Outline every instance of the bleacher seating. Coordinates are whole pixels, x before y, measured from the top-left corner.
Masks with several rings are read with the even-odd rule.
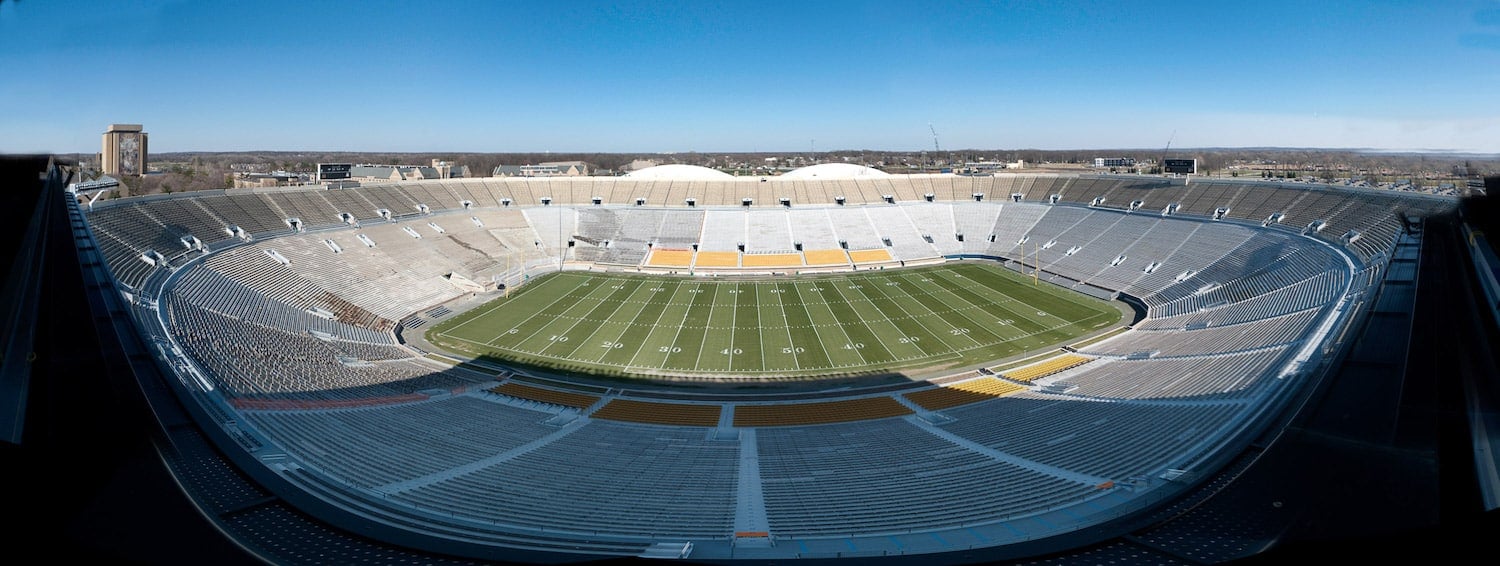
[[[944,440],[898,418],[879,421],[807,427],[779,427],[759,430],[757,436],[765,505],[772,533],[780,537],[829,536],[857,533],[887,533],[971,524],[999,518],[1028,515],[1046,507],[1079,500],[1094,491],[1093,487],[999,461]]]
[[[844,265],[848,265],[851,261],[849,254],[845,250],[839,249],[812,249],[804,252],[805,263],[810,266]]]
[[[377,184],[347,189],[298,188],[177,195],[100,202],[85,217],[117,282],[158,302],[161,324],[142,329],[174,368],[191,367],[203,380],[181,379],[196,395],[221,401],[220,418],[277,473],[337,491],[341,502],[365,501],[373,518],[440,517],[454,537],[519,544],[593,544],[635,548],[663,541],[729,544],[740,529],[776,541],[768,555],[784,559],[811,547],[857,548],[866,555],[899,551],[916,537],[932,548],[960,550],[1016,521],[1075,521],[1080,529],[1111,513],[1102,486],[1133,478],[1150,480],[1173,466],[1202,460],[1294,380],[1277,379],[1330,316],[1346,316],[1333,306],[1377,272],[1401,230],[1399,214],[1449,211],[1453,203],[1428,197],[1219,181],[1170,182],[1133,178],[1010,175],[991,177],[920,176],[847,180],[634,181],[620,178],[451,180]],[[1050,359],[986,375],[972,367],[909,389],[833,391],[777,397],[558,384],[511,373],[499,386],[485,373],[435,363],[396,341],[396,320],[450,317],[464,292],[443,276],[518,282],[526,270],[574,259],[589,268],[854,269],[954,254],[987,255],[1042,266],[1047,281],[1138,297],[1149,310],[1133,327]],[[132,311],[144,327],[158,317],[144,299]],[[169,266],[152,266],[138,258],[147,249],[164,254]],[[186,249],[179,238],[191,233],[210,253]],[[1287,214],[1280,225],[1259,226],[1272,211]],[[1312,219],[1329,222],[1323,232],[1302,234]],[[302,234],[285,224],[290,216],[303,219]],[[1353,244],[1338,241],[1350,229],[1362,234]],[[1160,215],[1168,202],[1180,205],[1173,216]],[[248,242],[224,230],[242,227]]]
[[[1039,363],[1008,371],[1001,375],[1007,379],[1020,382],[1028,382],[1082,365],[1093,360],[1089,357],[1073,354],[1064,354]]]
[[[717,404],[666,403],[615,398],[591,414],[592,418],[640,423],[688,426],[711,427],[718,423],[722,406]]]
[[[981,377],[961,382],[905,394],[906,398],[927,410],[938,410],[996,398],[1024,390],[1023,386],[1008,382],[992,377]]]
[[[791,426],[875,419],[911,414],[911,410],[888,396],[878,396],[835,401],[793,404],[739,405],[735,407],[734,426],[741,427]]]
[[[678,267],[685,268],[691,266],[693,258],[693,251],[690,249],[669,249],[657,247],[652,249],[647,258],[646,265],[653,267]]]
[[[464,474],[456,474],[393,494],[393,498],[424,509],[507,525],[512,529],[652,538],[683,539],[719,539],[729,537],[733,527],[739,444],[707,441],[701,429],[657,426],[596,420],[570,433],[515,456]]]
[[[489,392],[525,400],[534,401],[567,407],[578,408],[583,408],[591,406],[599,400],[598,396],[581,393],[534,386],[512,381],[508,381],[500,385],[490,388]]]

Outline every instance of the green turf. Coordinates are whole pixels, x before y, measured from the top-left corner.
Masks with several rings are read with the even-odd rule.
[[[845,375],[978,364],[1062,343],[1119,322],[1122,312],[1107,302],[1032,280],[995,264],[965,262],[931,267],[860,272],[836,275],[762,279],[698,278],[565,272],[546,275],[505,296],[429,328],[426,337],[431,344],[473,357],[487,356],[557,370],[603,375],[791,377]]]

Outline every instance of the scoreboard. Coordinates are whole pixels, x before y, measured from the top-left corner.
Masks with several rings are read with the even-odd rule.
[[[1163,159],[1163,169],[1165,173],[1174,174],[1192,174],[1196,173],[1196,159]]]
[[[318,163],[317,166],[317,181],[347,179],[351,178],[352,164],[345,163],[339,164]]]

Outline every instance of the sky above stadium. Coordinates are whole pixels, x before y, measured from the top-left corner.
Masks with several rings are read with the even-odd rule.
[[[933,129],[944,150],[1259,147],[1308,147],[1500,153],[1500,0],[1457,1],[1055,2],[747,2],[723,6],[707,2],[320,2],[261,0],[253,2],[0,0],[0,153],[98,152],[100,135],[110,123],[144,123],[153,152],[261,150],[432,152],[796,152],[846,149],[921,150],[933,148]]]

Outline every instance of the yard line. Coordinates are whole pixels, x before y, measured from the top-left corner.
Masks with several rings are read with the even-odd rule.
[[[592,278],[582,281],[567,293],[562,295],[541,309],[514,324],[509,328],[518,328],[535,319],[561,301],[573,296],[572,293],[577,291],[579,287],[588,286],[592,287],[578,300],[585,299],[597,290],[597,286],[592,285]],[[515,342],[516,348],[528,341],[550,325],[552,321],[547,321],[526,337],[521,337]],[[489,340],[491,344],[505,336],[508,329],[500,330],[500,334]],[[577,304],[566,306],[558,315],[547,315],[554,317],[567,312]]]
[[[700,342],[696,356],[693,365],[693,371],[700,371],[702,355],[704,350],[704,346],[707,342],[709,332],[711,331],[713,319],[713,313],[718,304],[718,292],[721,287],[727,286],[727,284],[717,283],[713,285],[714,290],[713,293],[714,299],[710,301],[709,314],[706,320],[703,338]]]
[[[960,350],[953,344],[945,337],[953,334],[946,332],[936,332],[923,320],[935,314],[916,298],[903,292],[899,294],[901,298],[886,294],[885,285],[873,286],[869,287],[880,294],[883,298],[890,299],[893,305],[900,310],[909,318],[920,326],[934,339],[951,351]],[[908,299],[927,310],[927,314],[921,315],[913,314],[906,306],[906,301],[902,299]],[[869,297],[869,292],[860,287],[861,293]],[[971,342],[975,342],[972,337],[964,336]],[[942,315],[937,315],[940,321]]]
[[[977,320],[968,313],[973,310],[983,310],[980,306],[972,303],[955,301],[956,295],[939,282],[940,276],[935,273],[917,280],[908,275],[899,275],[895,277],[902,289],[922,289],[924,295],[947,308],[942,315],[945,322],[954,325],[957,330],[968,329],[963,335],[978,343],[988,343],[973,336],[976,330],[999,341],[1001,337],[988,330],[994,323]],[[964,319],[961,321],[953,321],[954,316]],[[958,326],[964,321],[968,321],[966,326]]]
[[[573,355],[579,348],[597,332],[599,327],[595,327],[587,336],[576,343],[572,342],[570,334],[581,324],[589,321],[590,317],[601,309],[632,282],[620,280],[616,284],[608,287],[611,291],[608,296],[598,299],[594,306],[573,322],[568,329],[559,334],[559,336],[568,337],[569,341],[556,342],[546,347],[538,354],[555,359],[574,361],[578,360]],[[611,314],[603,318],[607,320],[624,305],[625,298],[621,300],[613,309],[609,309]],[[557,354],[546,354],[545,350],[550,349],[561,344],[564,351]],[[635,293],[633,288],[627,294],[626,298]],[[641,284],[635,281],[636,289]]]
[[[906,332],[898,326],[877,306],[865,296],[861,299],[852,299],[845,294],[835,285],[834,290],[839,296],[841,301],[857,312],[861,310],[859,307],[855,306],[856,302],[862,302],[869,303],[869,308],[879,315],[878,320],[888,325],[902,338],[909,341],[901,344],[916,348],[924,357],[930,355],[928,351],[920,346],[920,340],[914,342],[909,340]],[[865,318],[867,314],[862,313],[859,315],[869,323],[875,318]],[[891,350],[884,340],[881,340],[882,345],[887,351]],[[890,353],[895,357],[902,358],[904,356],[897,356],[894,351]]]
[[[635,361],[641,352],[645,350],[650,342],[650,336],[654,334],[656,328],[660,326],[661,318],[670,308],[672,303],[683,288],[688,285],[684,282],[676,282],[676,286],[673,288],[672,295],[668,300],[667,305],[663,307],[662,311],[658,313],[657,319],[652,323],[652,328],[642,340],[641,346],[635,352],[630,360],[625,366],[627,370],[635,366]]]
[[[968,325],[960,327],[956,326],[956,330],[968,329],[960,333],[980,344],[995,344],[1005,342],[1004,338],[989,329],[997,324],[991,320],[977,320],[968,313],[973,310],[978,310],[986,314],[985,318],[989,319],[992,315],[982,307],[966,300],[952,291],[943,287],[936,278],[929,277],[931,285],[939,289],[944,296],[941,300],[944,304],[954,307],[954,314],[968,321]],[[905,284],[909,284],[916,287],[922,287],[925,282],[904,276],[897,277]],[[975,334],[989,335],[989,340],[976,339]],[[969,306],[966,307],[955,306],[961,303]],[[945,322],[953,323],[952,319],[945,319]]]
[[[654,279],[654,287],[649,287],[647,297],[634,316],[627,321],[624,332],[631,333],[632,345],[604,354],[603,358],[612,360],[609,364],[625,370],[641,351],[648,347],[649,337],[663,314],[672,306],[672,297],[682,284],[674,279]],[[655,309],[655,314],[651,314],[651,309]]]
[[[1050,326],[1044,322],[1035,320],[1004,305],[995,305],[1000,309],[1010,313],[1014,313],[1036,327],[1035,331],[1027,331],[1019,327],[1015,329],[1023,331],[1021,335],[1005,339],[1005,342],[1017,344],[1019,348],[1019,343],[1023,340],[1061,329],[1066,327],[1079,325],[1080,321],[1067,320],[1055,315],[1050,315],[1057,323]],[[958,300],[973,304],[973,302],[951,290],[947,290]],[[979,305],[974,305],[991,316],[1000,316]],[[1030,302],[1018,300],[1016,302],[1029,308]],[[958,285],[960,284],[948,278],[941,278],[945,281]],[[1090,320],[1100,315],[1084,318],[1082,321]]]
[[[920,346],[920,339],[910,340],[906,331],[890,319],[888,313],[862,294],[857,298],[852,298],[841,289],[835,286],[832,298],[827,291],[823,291],[825,303],[836,316],[854,317],[861,323],[856,326],[840,325],[851,340],[853,348],[859,350],[867,365],[904,363],[924,358],[928,355]]]
[[[579,349],[594,341],[605,328],[611,324],[617,324],[616,318],[627,305],[632,303],[631,299],[635,297],[641,289],[648,288],[649,281],[632,278],[617,278],[621,285],[635,285],[628,296],[621,300],[619,305],[603,320],[598,322],[593,331],[578,344],[573,352],[569,354],[568,358],[577,361],[585,361],[576,355]],[[604,346],[601,342],[601,347],[605,347],[605,351],[592,361],[600,362],[613,346]],[[604,341],[612,344],[618,341],[624,330],[614,334],[613,340]],[[641,311],[637,307],[636,312]]]
[[[644,295],[639,290],[637,295],[643,295],[643,299],[639,301],[639,308],[626,320],[622,320],[623,327],[615,338],[616,343],[623,346],[608,349],[598,362],[619,368],[628,363],[645,345],[641,341],[646,340],[661,314],[668,308],[672,295],[668,290],[675,292],[680,285],[677,281],[658,279],[648,279],[649,287],[643,285]],[[626,343],[627,333],[631,343]],[[651,314],[651,309],[655,309],[655,314]]]
[[[975,306],[991,316],[1015,317],[1024,320],[1030,325],[1036,326],[1037,330],[1033,331],[1019,326],[1014,322],[1010,325],[1016,330],[1021,331],[1022,335],[1008,339],[1014,341],[1030,337],[1076,323],[1059,316],[1055,313],[1050,314],[1051,319],[1038,319],[1033,306],[1030,302],[1015,299],[1016,303],[1022,306],[1021,310],[1014,309],[1005,305],[992,303],[996,307],[1009,315],[998,314],[982,305],[975,304],[967,298],[950,289],[946,292],[951,294],[958,300]],[[939,277],[944,281],[957,286],[962,284],[945,277]],[[980,296],[978,292],[962,289],[967,292]],[[1048,322],[1055,322],[1059,323],[1049,326]]]
[[[678,347],[676,342],[687,319],[693,308],[693,304],[696,299],[690,297],[687,306],[684,310],[683,317],[676,326],[672,342],[667,346],[668,350],[663,358],[661,365],[654,369],[665,369],[668,361],[673,353],[671,350]],[[696,293],[690,290],[689,294],[693,295],[702,294],[702,290],[703,284],[699,282],[694,282]]]
[[[1050,308],[1049,313],[1060,318],[1072,318],[1072,311],[1080,311],[1078,323],[1097,318],[1098,313],[1112,313],[1113,307],[1108,305],[1097,307],[1086,302],[1080,302],[1059,293],[1063,289],[1050,285],[1036,289],[1037,297],[1065,304],[1046,308]],[[982,295],[981,291],[1006,296],[1010,301],[1021,305],[1025,307],[1036,306],[1037,300],[1030,301],[1022,300],[993,285],[988,281],[981,281],[974,293]],[[1021,315],[1025,317],[1027,309],[1022,309]],[[1093,313],[1085,318],[1083,313]],[[1069,316],[1063,317],[1064,312]]]
[[[728,363],[726,371],[733,372],[735,343],[734,339],[737,328],[738,299],[743,293],[743,289],[740,283],[736,282],[736,289],[740,293],[736,293],[734,299],[734,304],[731,309],[731,323],[729,329],[729,354]]]
[[[792,344],[794,353],[800,347],[807,356],[799,359],[805,360],[809,357],[821,356],[822,365],[812,365],[811,369],[829,368],[843,365],[835,363],[819,330],[819,326],[808,307],[808,303],[802,296],[795,283],[781,283],[784,287],[782,294],[788,294],[785,288],[790,288],[790,294],[795,297],[795,307],[787,311],[790,315],[806,321],[807,326],[813,331],[814,335],[808,338],[803,332],[799,338],[812,341],[810,345]],[[783,309],[786,310],[787,303],[783,301]]]
[[[594,295],[602,290],[606,296],[613,292],[604,285],[597,284],[597,280],[591,280],[589,284],[591,288],[587,294],[572,305],[570,305],[561,312],[551,316],[551,320],[540,327],[530,335],[518,341],[517,345],[527,344],[550,328],[559,323],[561,318],[578,309],[582,308],[585,315],[595,307],[601,299]],[[552,344],[550,339],[547,344],[535,349],[535,353],[539,354]],[[534,316],[521,322],[517,327],[531,320]]]
[[[840,334],[844,336],[846,346],[855,352],[860,361],[859,366],[867,365],[869,361],[858,348],[852,347],[855,342],[844,329],[838,318],[827,305],[820,290],[818,294],[822,305],[830,318],[834,321],[834,326],[838,328]],[[791,286],[797,294],[799,301],[808,312],[809,320],[813,322],[813,328],[819,342],[825,344],[824,350],[827,355],[828,349],[820,333],[817,329],[818,325],[807,308],[808,303],[802,300],[801,290],[794,282]],[[830,365],[834,365],[832,353],[828,355]]]
[[[788,343],[790,347],[787,349],[792,356],[794,361],[795,370],[800,371],[802,368],[799,357],[796,351],[798,347],[791,333],[790,322],[786,315],[786,310],[785,303],[778,295],[777,302],[780,307],[782,312],[784,325],[787,331]],[[779,284],[773,284],[773,289],[780,289]],[[785,295],[784,289],[779,293],[773,293],[779,295]]]
[[[485,350],[492,349],[497,349],[506,351],[519,352],[510,348],[478,341],[457,336],[447,336],[448,339],[456,340],[472,344],[483,347]],[[474,353],[481,354],[486,353],[483,351],[477,351]]]
[[[447,330],[445,333],[454,332],[466,325],[478,319],[483,318],[492,312],[511,301],[500,301],[496,300],[481,312],[472,311],[464,314],[470,317]],[[558,276],[569,276],[570,278],[577,279],[574,283],[573,287],[561,293],[558,298],[541,310],[543,310],[565,297],[578,287],[580,283],[588,280],[586,279],[579,279],[571,274],[559,273]],[[510,298],[517,298],[537,286],[533,285],[525,285]],[[552,284],[549,280],[549,285]]]
[[[760,284],[752,284],[756,298],[756,313],[758,326],[765,327],[764,318],[761,314],[761,302],[759,290],[761,286]],[[763,333],[757,331],[756,336],[759,345],[758,349],[760,353],[760,365],[761,371],[767,370],[765,353],[766,349],[764,341],[762,337]]]
[[[651,297],[658,293],[657,288],[663,288],[664,282],[653,279],[639,279],[640,285],[625,301],[625,305],[635,305],[632,312],[628,306],[621,305],[621,309],[610,316],[609,323],[600,324],[600,333],[610,324],[615,324],[620,327],[607,342],[612,342],[613,347],[605,347],[601,343],[599,347],[604,347],[604,353],[599,354],[593,362],[608,366],[618,366],[619,362],[605,362],[608,356],[618,357],[624,354],[625,342],[621,342],[644,310],[651,305]],[[628,314],[628,317],[621,317],[621,314]],[[595,336],[596,339],[604,336]]]

